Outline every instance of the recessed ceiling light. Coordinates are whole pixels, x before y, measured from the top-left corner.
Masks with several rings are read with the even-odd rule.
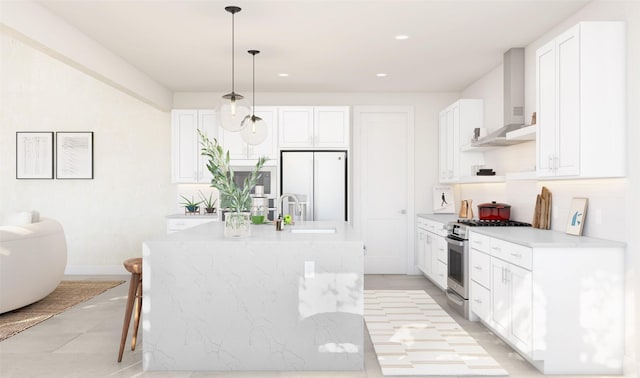
[[[290,75],[286,73],[279,73],[278,76],[281,77],[287,77]]]
[[[385,73],[377,73],[376,76],[379,77],[385,77],[388,75]]]
[[[398,40],[405,40],[409,38],[409,36],[407,35],[399,35],[395,36],[395,39]]]

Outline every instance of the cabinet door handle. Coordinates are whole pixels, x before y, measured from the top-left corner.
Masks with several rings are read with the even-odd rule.
[[[505,284],[506,283],[505,278],[505,270],[503,266],[501,269],[502,279],[501,277],[502,284]]]
[[[522,258],[522,255],[519,253],[511,253],[511,256],[519,258]]]
[[[500,252],[501,250],[501,248],[497,247],[492,247],[491,249],[497,252]]]
[[[479,304],[482,304],[482,300],[478,299],[476,299],[473,301]]]
[[[478,270],[482,270],[482,267],[480,266],[474,266],[474,269]]]

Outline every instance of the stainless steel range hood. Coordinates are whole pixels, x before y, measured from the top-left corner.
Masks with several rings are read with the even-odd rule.
[[[512,48],[504,54],[503,64],[504,68],[504,103],[503,107],[504,115],[504,126],[471,143],[472,147],[497,146],[505,146],[520,143],[523,141],[515,140],[510,140],[505,137],[507,133],[524,127],[524,48]]]

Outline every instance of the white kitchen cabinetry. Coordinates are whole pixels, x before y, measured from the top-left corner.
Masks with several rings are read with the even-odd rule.
[[[491,323],[491,292],[489,288],[492,288],[491,279],[491,260],[490,255],[484,253],[477,249],[470,249],[470,276],[471,280],[470,295],[470,305],[471,311],[477,315],[482,320],[488,323]]]
[[[522,352],[531,355],[531,341],[532,335],[531,331],[532,301],[531,271],[526,270],[497,258],[491,257],[491,275],[492,279],[491,298],[491,324],[501,335],[505,337]]]
[[[525,228],[503,228],[503,230],[474,230],[470,235],[471,311],[499,337],[509,344],[544,374],[618,374],[622,372],[624,349],[624,244],[600,239],[577,237],[554,231]],[[607,359],[599,357],[606,350]]]
[[[417,217],[417,233],[418,237],[417,260],[418,267],[426,277],[443,290],[446,290],[447,284],[447,262],[448,258],[447,253],[447,244],[445,238],[446,235],[445,224],[429,219]]]
[[[218,137],[218,129],[216,123],[214,110],[204,110],[181,109],[177,110],[172,110],[172,183],[209,183],[211,179],[211,175],[206,167],[206,158],[202,157],[200,153],[201,148],[198,130],[211,138]]]
[[[265,165],[275,164],[278,156],[278,140],[277,133],[278,107],[256,107],[255,115],[263,119],[267,127],[267,139],[262,143],[258,145],[249,145],[242,140],[240,132],[233,132],[220,128],[220,142],[224,149],[229,151],[230,157],[232,164],[244,165],[254,163],[260,156],[265,156],[270,159]]]
[[[432,261],[430,256],[431,252],[429,233],[423,229],[418,226],[417,233],[418,240],[417,249],[417,260],[416,262],[419,269],[424,275],[430,274]]]
[[[625,27],[623,22],[581,22],[536,51],[537,88],[537,177],[623,177],[626,171],[625,134]]]
[[[461,99],[452,104],[440,112],[439,119],[439,163],[440,171],[439,178],[442,183],[456,182],[465,177],[471,176],[471,172],[472,166],[484,164],[484,159],[482,154],[478,152],[465,152],[461,151],[461,146],[469,143],[473,135],[474,128],[478,128],[483,126],[483,101],[478,99]]]
[[[520,350],[530,354],[531,350],[532,277],[531,273],[532,261],[532,249],[521,245],[473,233],[470,237],[471,245],[471,280],[487,291],[479,290],[478,295],[485,298],[488,291],[491,305],[488,312],[484,302],[480,307],[484,315],[478,314],[482,320],[486,321]],[[472,292],[472,312],[477,303]]]
[[[303,107],[296,106],[292,107],[279,107],[279,148],[349,148],[350,123],[349,107]]]

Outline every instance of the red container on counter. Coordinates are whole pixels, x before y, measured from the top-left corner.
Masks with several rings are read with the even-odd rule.
[[[478,215],[480,220],[491,220],[506,221],[510,219],[510,211],[511,205],[500,203],[496,203],[494,200],[490,203],[478,204]]]

